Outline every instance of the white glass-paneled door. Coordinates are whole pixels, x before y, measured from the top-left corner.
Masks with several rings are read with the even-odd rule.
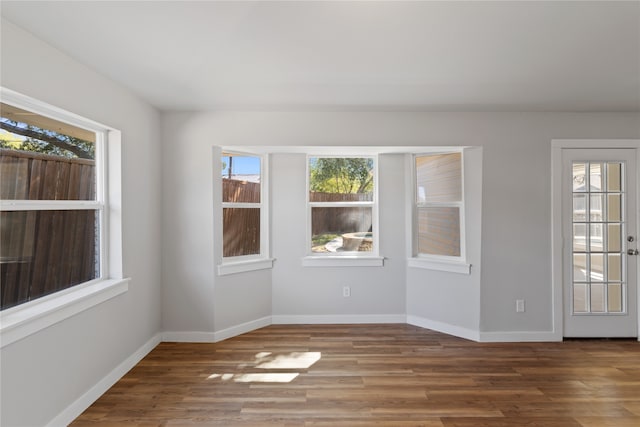
[[[564,337],[638,337],[637,291],[638,245],[636,205],[637,178],[636,167],[636,151],[632,149],[562,149],[562,209],[563,249]]]

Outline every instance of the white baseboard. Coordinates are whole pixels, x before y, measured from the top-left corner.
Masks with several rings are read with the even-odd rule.
[[[239,335],[261,328],[268,326],[272,324],[272,316],[265,316],[265,317],[227,328],[220,331],[214,332],[214,338],[215,342],[221,341]]]
[[[163,342],[174,342],[197,343],[211,343],[215,342],[215,332],[185,331],[166,331],[161,334]]]
[[[421,317],[408,315],[407,318],[406,323],[416,326],[459,337],[477,342],[480,341],[480,335],[479,331],[474,330],[446,323],[423,318]]]
[[[506,332],[480,332],[480,342],[555,342],[563,340],[562,334],[559,334],[552,331],[510,331]]]
[[[214,343],[252,331],[272,324],[271,316],[267,316],[262,318],[254,320],[230,327],[219,331],[211,332],[189,331],[167,331],[162,333],[162,342],[177,342],[200,343]]]
[[[161,334],[157,334],[121,363],[106,376],[70,405],[47,424],[47,427],[57,427],[69,424],[83,412],[101,396],[161,342]]]
[[[376,315],[371,315],[272,315],[272,324],[343,324],[390,323],[406,323],[406,315],[402,314],[382,314]]]

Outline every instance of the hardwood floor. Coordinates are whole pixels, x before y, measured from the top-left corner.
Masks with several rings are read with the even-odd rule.
[[[79,417],[71,426],[349,426],[499,427],[504,426],[615,427],[640,426],[640,343],[634,340],[567,341],[560,343],[481,344],[408,325],[275,325],[214,344],[162,343]]]

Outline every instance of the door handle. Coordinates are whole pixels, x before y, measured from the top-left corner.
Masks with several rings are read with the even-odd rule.
[[[640,251],[637,249],[628,249],[627,252],[628,255],[639,255],[640,253]]]

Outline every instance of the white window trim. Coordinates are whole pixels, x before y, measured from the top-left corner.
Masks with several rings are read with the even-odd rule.
[[[469,275],[471,271],[471,264],[467,263],[466,252],[466,240],[465,225],[466,219],[465,208],[466,202],[465,183],[465,170],[466,166],[464,148],[450,148],[440,151],[428,151],[407,155],[408,182],[412,184],[407,187],[407,197],[410,202],[409,218],[407,222],[409,251],[411,255],[407,261],[407,267],[418,268],[464,274]],[[461,177],[462,193],[460,202],[443,204],[447,206],[457,206],[460,210],[460,249],[461,255],[458,257],[437,255],[417,254],[417,211],[420,206],[436,206],[438,203],[421,204],[417,202],[416,161],[416,157],[428,155],[444,154],[461,153]]]
[[[362,153],[334,154],[308,152],[306,156],[306,206],[307,218],[306,237],[307,255],[302,258],[302,267],[352,267],[383,266],[385,258],[380,256],[379,240],[379,198],[378,189],[379,185],[378,174],[379,157],[377,153]],[[372,202],[309,202],[310,186],[310,158],[371,158],[373,162],[373,169],[374,189]],[[355,251],[333,254],[315,253],[311,252],[312,232],[312,207],[372,207],[372,217],[373,247],[371,252],[361,253]]]
[[[222,264],[219,264],[217,268],[219,277],[220,276],[246,272],[273,268],[274,259],[270,258],[263,258],[259,259],[253,258],[251,259],[228,261]],[[239,259],[244,257],[235,257]]]
[[[270,251],[269,194],[269,158],[268,154],[258,153],[247,151],[233,147],[220,147],[221,158],[225,153],[243,156],[257,157],[260,158],[260,203],[245,203],[221,202],[220,217],[222,217],[222,209],[235,207],[240,208],[260,208],[260,254],[256,254],[243,256],[227,257],[220,255],[221,259],[217,267],[217,273],[220,276],[273,268],[274,259],[270,257]],[[214,171],[220,178],[220,188],[222,183],[220,164],[214,167]],[[222,223],[220,220],[221,239],[222,241]]]
[[[96,161],[97,201],[27,201],[21,200],[3,201],[0,206],[0,210],[83,209],[94,209],[99,211],[101,216],[100,239],[100,277],[95,279],[5,310],[0,313],[0,348],[4,347],[128,291],[129,279],[123,278],[122,271],[121,171],[121,135],[119,131],[11,90],[1,87],[0,95],[4,103],[83,128],[96,132],[96,158],[103,161]]]
[[[408,267],[425,269],[457,273],[469,275],[471,272],[471,264],[463,262],[453,261],[442,259],[437,259],[434,257],[425,258],[427,257],[418,256],[409,258],[407,264]]]
[[[347,255],[343,256],[307,256],[302,259],[302,266],[307,267],[379,267],[384,265],[384,257],[376,256],[352,256]]]

